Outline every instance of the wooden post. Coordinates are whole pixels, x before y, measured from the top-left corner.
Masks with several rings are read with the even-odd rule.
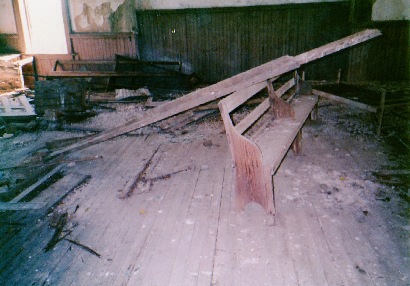
[[[302,152],[302,129],[300,129],[293,142],[291,148],[295,155],[300,155]]]
[[[339,67],[337,75],[337,84],[340,84],[341,78],[341,70]]]
[[[317,120],[318,114],[318,105],[316,104],[312,111],[310,115],[310,119],[314,121]]]
[[[386,90],[384,89],[382,89],[381,94],[381,98],[379,110],[378,121],[377,135],[380,136],[381,132],[381,128],[382,122],[385,106],[385,102]]]

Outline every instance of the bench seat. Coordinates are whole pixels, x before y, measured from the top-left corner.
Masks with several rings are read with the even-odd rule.
[[[318,100],[318,95],[302,95],[298,97],[290,96],[289,103],[279,98],[295,85],[296,80],[291,79],[275,92],[271,80],[255,84],[247,88],[238,91],[221,100],[218,104],[224,124],[230,149],[235,165],[235,200],[238,208],[243,209],[245,205],[251,202],[259,203],[268,214],[275,214],[273,177],[290,147],[297,154],[301,153],[301,141],[302,137],[301,130],[309,114],[313,113]],[[247,114],[242,120],[234,123],[231,114],[256,94],[263,90],[267,90],[269,97]]]
[[[257,137],[252,138],[256,145],[261,149],[263,161],[263,165],[271,169],[271,175],[275,174],[288,150],[301,129],[304,123],[315,106],[318,100],[318,96],[314,95],[312,96],[302,96],[293,100],[291,104],[295,112],[295,118],[286,118],[276,119],[272,121],[265,127],[263,131],[258,133]]]

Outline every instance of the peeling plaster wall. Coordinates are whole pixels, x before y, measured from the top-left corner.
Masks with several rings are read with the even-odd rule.
[[[0,34],[15,34],[17,33],[14,15],[12,3],[12,0],[0,0]]]
[[[174,9],[197,8],[226,7],[256,6],[261,5],[275,5],[282,4],[305,3],[332,2],[349,1],[347,0],[226,0],[224,1],[218,0],[196,1],[188,0],[136,0],[136,8],[141,10],[152,9]]]
[[[69,0],[68,3],[69,11],[71,22],[71,30],[74,32],[84,33],[85,32],[133,32],[136,28],[135,7],[134,0],[114,0],[110,1],[102,0]]]
[[[401,20],[410,20],[410,0],[378,0],[373,4],[372,15],[372,21],[380,21]]]
[[[136,31],[136,26],[135,9],[141,10],[164,9],[206,8],[215,7],[232,7],[282,4],[301,3],[332,2],[349,1],[347,0],[228,0],[224,1],[216,0],[201,1],[183,0],[90,0],[68,0],[68,4],[71,23],[71,30],[78,33],[95,32],[131,32]]]

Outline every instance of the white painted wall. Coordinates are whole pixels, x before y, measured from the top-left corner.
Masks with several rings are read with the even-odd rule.
[[[21,15],[25,45],[25,52],[31,54],[67,54],[67,44],[62,11],[61,1],[57,0],[18,0]]]
[[[12,3],[12,0],[0,0],[0,34],[15,34],[17,33],[14,15]]]
[[[281,4],[304,3],[331,2],[336,2],[347,1],[349,0],[222,0],[224,1],[218,0],[197,1],[189,0],[136,0],[136,9],[174,9],[197,8],[226,7],[256,6],[261,5],[277,5]]]
[[[372,15],[372,20],[375,21],[404,20],[410,20],[410,0],[378,0],[373,4]]]

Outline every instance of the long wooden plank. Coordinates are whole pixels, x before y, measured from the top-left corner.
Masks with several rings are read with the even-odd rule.
[[[43,203],[33,203],[29,202],[25,203],[16,203],[4,202],[0,202],[0,211],[5,211],[16,210],[14,211],[21,210],[25,210],[38,209],[43,208],[45,204]]]
[[[344,49],[358,44],[364,42],[381,35],[380,31],[376,29],[367,29],[333,42],[298,55],[294,57],[299,63],[301,65],[305,64],[318,59],[334,53]]]
[[[140,128],[203,104],[220,98],[236,91],[283,74],[297,68],[302,64],[312,61],[341,50],[381,35],[380,30],[366,30],[347,37],[294,57],[285,56],[249,70],[205,88],[197,90],[189,94],[151,110],[146,112],[142,119],[134,119],[114,129],[100,134],[93,138],[82,141],[50,154],[51,157],[55,156],[86,147],[104,141]]]
[[[253,85],[248,88],[240,90],[239,90],[234,93],[228,98],[224,99],[226,111],[229,113],[239,106],[244,103],[250,98],[267,86],[267,82],[261,82],[261,83]]]
[[[18,202],[30,193],[47,180],[52,176],[61,170],[63,166],[61,165],[59,165],[48,173],[34,184],[22,192],[17,196],[10,201],[12,203],[16,203]]]
[[[266,166],[272,166],[271,173],[273,176],[297,134],[302,127],[306,119],[317,102],[318,98],[317,96],[303,96],[291,102],[295,112],[295,119],[290,119],[288,118],[275,120],[274,125],[266,128],[263,134],[254,141],[263,150],[265,150],[269,152],[263,152],[263,161]],[[272,142],[272,138],[274,138],[274,143]]]
[[[235,129],[241,134],[242,134],[258,119],[269,109],[270,105],[269,99],[265,99],[264,101],[253,110],[241,121],[235,126]]]
[[[278,97],[282,97],[284,93],[294,86],[295,82],[294,78],[292,78],[278,89],[275,92],[275,93]]]
[[[34,203],[39,202],[43,202],[45,207],[47,209],[56,205],[62,200],[70,193],[76,188],[85,182],[90,176],[82,174],[74,173],[69,173],[48,188],[37,197],[30,202]]]
[[[135,119],[113,129],[102,133],[90,139],[82,141],[50,154],[51,158],[52,157],[98,143],[137,129],[193,108],[203,104],[220,98],[235,91],[269,79],[294,69],[299,66],[290,56],[285,56],[267,63],[205,88],[197,90],[189,94],[172,101],[164,104],[146,112],[140,119]]]
[[[81,200],[79,209],[75,213],[75,221],[86,227],[82,228],[75,228],[70,238],[88,244],[82,237],[78,237],[78,232],[88,232],[93,235],[95,233],[91,229],[90,219],[83,219],[83,216],[90,216],[96,210],[104,210],[107,214],[107,208],[102,205],[105,202],[115,202],[115,193],[114,188],[118,188],[116,179],[120,180],[122,167],[121,163],[124,157],[119,156],[118,154],[124,155],[129,157],[127,150],[131,143],[138,145],[135,141],[124,138],[123,142],[128,142],[125,144],[106,144],[109,146],[104,146],[104,152],[107,156],[103,163],[98,165],[96,172],[89,170],[97,180],[85,186],[86,193],[81,195]],[[22,241],[21,245],[30,250],[32,257],[30,261],[30,265],[40,265],[44,269],[51,269],[54,271],[65,271],[72,260],[67,253],[74,253],[81,262],[83,253],[90,254],[75,247],[71,249],[68,244],[58,244],[62,248],[58,251],[51,251],[52,256],[48,256],[46,260],[42,255],[43,251],[42,247],[33,249],[26,246],[31,245],[37,245],[35,241],[37,232],[26,238],[21,239],[21,235],[17,238]],[[18,267],[25,263],[26,260],[25,255],[20,255],[17,259],[22,261],[13,264]],[[27,269],[27,275],[35,276],[33,268]],[[69,214],[74,210],[72,205],[68,205],[62,209],[68,208]],[[16,273],[17,269],[7,269],[7,273]],[[27,284],[17,280],[13,285],[22,285]],[[71,283],[50,283],[54,285],[68,285]],[[94,250],[100,251],[92,243],[87,246],[92,246]],[[111,211],[110,218],[118,212]],[[13,277],[13,279],[22,279],[24,282],[24,277]],[[60,278],[61,274],[56,276],[52,276],[53,279]],[[98,178],[98,174],[104,174],[104,176]],[[99,228],[103,227],[103,223],[99,223]],[[97,200],[95,196],[97,190],[98,196]],[[109,188],[101,187],[103,186],[110,186]],[[106,194],[111,192],[112,196]],[[64,260],[62,264],[58,261]],[[40,245],[45,245],[43,241]],[[41,281],[37,284],[43,284]],[[104,219],[108,222],[111,220]],[[68,262],[64,259],[68,259]],[[100,234],[99,232],[96,237]]]
[[[20,54],[12,54],[10,55],[0,56],[0,60],[5,61],[9,61],[14,60],[20,57]]]
[[[31,57],[28,57],[21,60],[16,61],[15,64],[19,66],[22,66],[27,64],[33,62],[33,58],[34,59],[31,55]]]
[[[345,98],[332,94],[321,91],[315,89],[314,88],[313,93],[327,99],[331,100],[350,105],[354,107],[355,107],[366,110],[370,112],[376,113],[377,112],[377,108],[363,103],[352,100]]]

